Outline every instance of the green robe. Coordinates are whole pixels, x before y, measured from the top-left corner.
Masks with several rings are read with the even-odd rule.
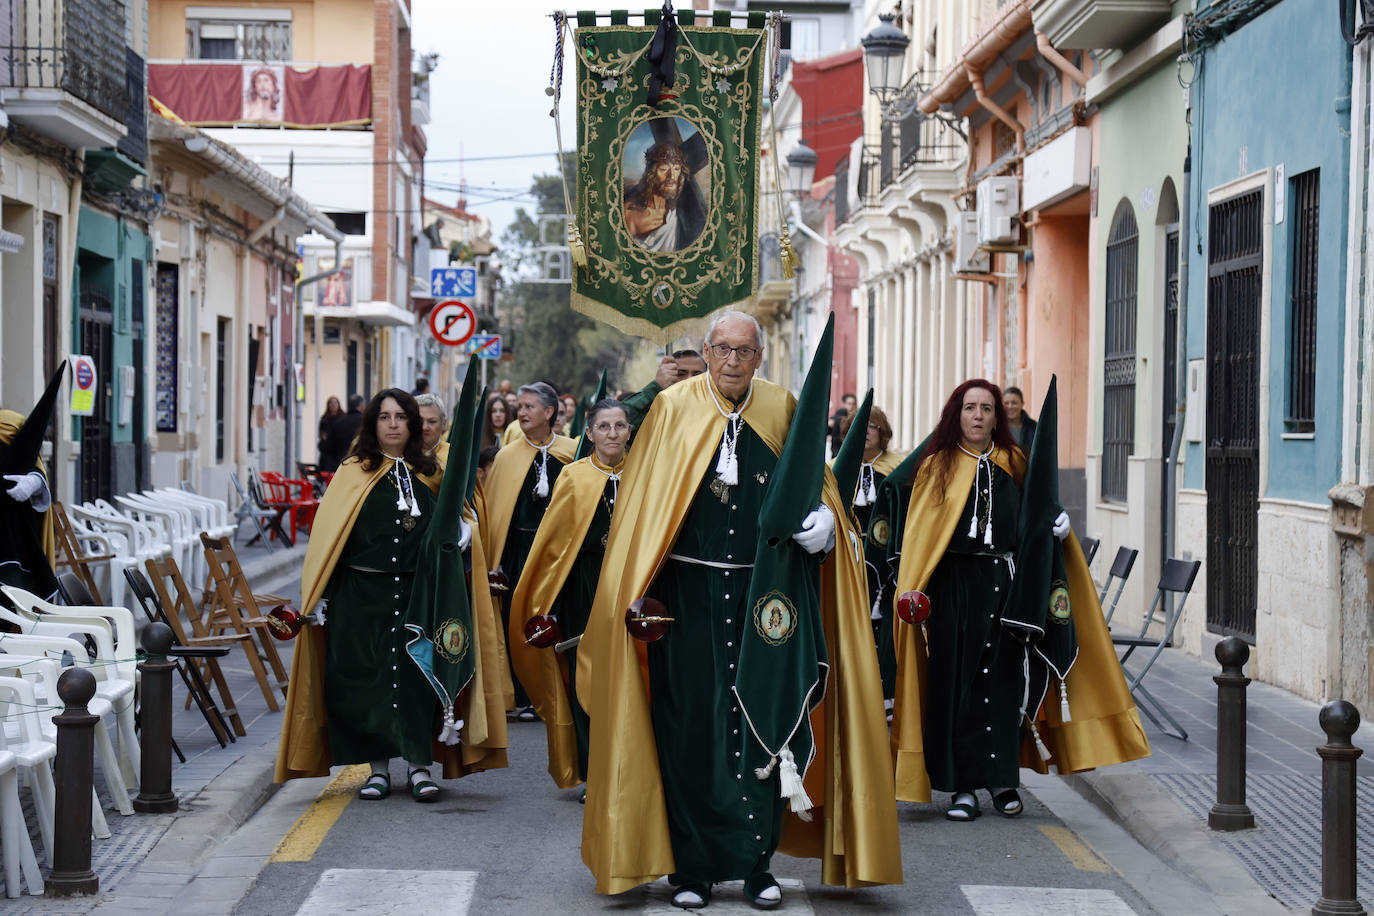
[[[500,564],[508,578],[510,591],[505,594],[513,594],[522,573],[540,523],[549,505],[554,485],[565,464],[550,454],[547,458],[548,495],[541,497],[535,494],[539,468],[538,456],[532,461],[513,509]],[[512,667],[511,676],[514,686],[516,708],[531,706],[531,700]],[[501,600],[502,633],[509,633],[510,611],[509,600]]]
[[[1019,526],[1020,490],[1011,476],[993,464],[992,503],[993,545],[984,543],[987,477],[981,474],[973,486],[983,490],[978,495],[978,527],[971,538],[967,520],[974,515],[975,494],[971,489],[955,532],[926,589],[932,609],[927,624],[929,656],[924,743],[927,769],[933,789],[954,792],[1019,785],[1019,750],[1023,704],[1025,647],[1000,622],[1013,578],[1004,555],[1014,549]]]
[[[879,665],[879,671],[885,700],[891,700],[894,695],[896,672],[896,661],[893,631],[893,604],[896,570],[887,564],[886,551],[887,534],[883,536],[881,544],[868,536],[875,508],[875,504],[855,505],[851,508],[859,524],[859,534],[864,543],[870,615]],[[887,475],[874,469],[873,474],[875,492],[880,488]]]
[[[407,634],[400,622],[408,604],[419,548],[435,507],[435,495],[416,478],[414,492],[422,513],[408,531],[405,523],[411,520],[408,510],[399,510],[393,474],[382,476],[367,495],[326,590],[328,630],[325,670],[325,702],[333,764],[369,763],[399,756],[415,763],[430,763],[438,701],[417,667],[411,663],[405,649]]]
[[[584,633],[595,596],[605,552],[605,542],[609,531],[615,484],[608,479],[576,558],[555,604],[554,612],[564,641]],[[578,699],[576,689],[577,650],[576,646],[565,653],[569,684],[569,702],[576,736],[579,773],[585,781],[587,772],[590,724],[588,717]]]
[[[779,797],[778,773],[760,781],[754,769],[768,765],[768,757],[750,736],[731,691],[746,621],[751,569],[719,569],[669,558],[649,591],[675,619],[666,637],[647,646],[652,716],[674,862],[682,880],[716,882],[739,879],[767,869],[779,841],[786,800]],[[712,458],[670,554],[721,563],[752,564],[758,540],[758,521],[765,491],[764,482],[777,464],[777,456],[746,423],[737,442],[739,485],[724,489],[724,501],[712,489],[717,458]]]

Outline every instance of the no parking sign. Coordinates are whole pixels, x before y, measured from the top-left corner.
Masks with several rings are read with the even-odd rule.
[[[71,355],[70,360],[72,368],[71,413],[78,416],[93,416],[97,379],[96,367],[92,357],[84,355]]]

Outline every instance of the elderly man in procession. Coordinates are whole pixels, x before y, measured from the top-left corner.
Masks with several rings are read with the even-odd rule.
[[[818,753],[804,780],[817,809],[786,816],[779,776],[753,739],[733,691],[745,628],[754,625],[747,599],[759,533],[759,511],[797,403],[786,389],[754,377],[763,353],[759,325],[750,315],[727,310],[714,318],[704,344],[708,374],[678,383],[658,395],[631,451],[607,545],[603,574],[578,658],[577,691],[591,719],[590,759],[582,851],[602,893],[619,893],[669,873],[674,905],[692,910],[708,904],[713,883],[744,878],[747,899],[766,909],[781,903],[781,890],[769,871],[774,850],[823,859],[824,882],[852,886],[902,881],[878,677],[861,594],[863,575],[844,521],[840,549],[825,561],[836,541],[836,519],[845,516],[833,478],[827,472],[823,505],[815,507],[792,538],[822,567],[822,594],[831,674],[822,707],[812,714]],[[665,638],[647,645],[631,640],[624,624],[627,605],[645,595],[662,601],[673,621]],[[843,604],[835,600],[846,586],[857,593]]]

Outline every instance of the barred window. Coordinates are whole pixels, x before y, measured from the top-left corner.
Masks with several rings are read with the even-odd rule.
[[[245,18],[244,14],[236,10],[216,10],[214,17],[186,18],[188,58],[208,60],[285,61],[292,60],[291,23],[288,11],[282,20],[271,15],[274,11],[254,10],[248,12],[255,18]]]
[[[1124,502],[1127,497],[1127,477],[1128,459],[1134,447],[1136,352],[1136,325],[1138,278],[1138,228],[1130,203],[1122,199],[1113,217],[1106,252],[1106,300],[1104,362],[1103,446],[1101,477],[1101,496],[1103,500]]]
[[[1286,427],[1288,432],[1309,433],[1314,431],[1315,404],[1319,216],[1319,170],[1315,169],[1297,175],[1290,180],[1292,243],[1290,254],[1290,309],[1288,333],[1289,372]]]

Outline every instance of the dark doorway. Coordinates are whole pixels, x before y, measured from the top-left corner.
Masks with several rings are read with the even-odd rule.
[[[132,403],[132,434],[134,450],[135,489],[140,491],[150,485],[150,455],[148,447],[148,433],[145,416],[146,403],[145,316],[145,273],[143,261],[132,260],[130,309],[132,340],[132,366],[134,370],[134,387]]]
[[[1263,193],[1258,190],[1210,206],[1207,319],[1207,433],[1205,466],[1208,540],[1207,625],[1210,631],[1254,641],[1257,593],[1257,535],[1259,484],[1259,362]]]
[[[108,261],[104,269],[83,267],[79,293],[79,352],[91,356],[95,363],[97,380],[92,416],[80,418],[81,453],[80,458],[80,500],[112,499],[112,470],[113,466],[111,405],[113,393],[113,317],[112,302],[108,286],[98,281],[94,275],[108,273]]]
[[[1179,279],[1178,271],[1179,249],[1179,226],[1176,222],[1166,227],[1165,239],[1163,337],[1162,419],[1161,438],[1162,447],[1160,505],[1161,531],[1160,570],[1168,558],[1168,534],[1175,497],[1168,487],[1168,468],[1177,422],[1176,400],[1177,396],[1176,376],[1178,364],[1177,351]]]

